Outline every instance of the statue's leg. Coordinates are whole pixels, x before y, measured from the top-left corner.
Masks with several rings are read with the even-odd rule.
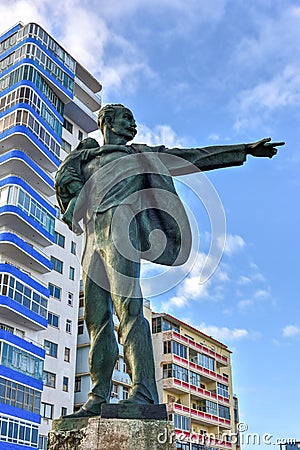
[[[93,412],[100,413],[101,408],[101,404],[109,402],[111,390],[111,382],[113,370],[118,358],[119,351],[114,332],[113,313],[113,307],[110,294],[107,290],[103,288],[103,281],[106,275],[101,258],[96,252],[91,260],[89,273],[84,277],[85,295],[85,321],[89,333],[90,341],[89,364],[92,383],[92,389],[89,395],[89,399],[84,408]]]
[[[89,365],[92,384],[92,390],[90,391],[88,400],[77,413],[70,416],[73,417],[82,417],[87,416],[100,415],[101,411],[101,404],[109,402],[111,390],[111,380],[114,367],[118,358],[119,350],[114,331],[113,314],[113,307],[111,297],[108,291],[107,278],[101,256],[95,251],[90,250],[87,246],[85,257],[83,275],[85,299],[85,320],[90,339]]]
[[[158,403],[158,396],[155,378],[155,373],[151,333],[149,323],[145,318],[143,312],[143,299],[139,280],[140,274],[140,261],[129,260],[117,250],[122,244],[123,238],[122,231],[123,223],[120,222],[121,228],[114,233],[114,239],[107,240],[103,254],[106,270],[110,284],[111,296],[120,322],[118,331],[120,343],[124,346],[124,355],[133,384],[130,397],[128,401],[134,403]],[[133,223],[130,233],[131,239],[137,242],[139,238],[137,225]],[[124,224],[126,222],[127,208],[124,207]]]

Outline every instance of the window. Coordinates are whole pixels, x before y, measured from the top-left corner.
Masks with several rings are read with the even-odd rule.
[[[52,284],[53,283],[49,283],[48,286],[49,292],[50,290],[50,295],[58,300],[62,299],[61,298],[61,288]]]
[[[76,255],[76,243],[73,241],[71,241],[71,253],[75,255]]]
[[[74,280],[75,278],[75,270],[74,268],[70,266],[69,271],[69,278],[70,280]]]
[[[219,413],[219,417],[220,417],[230,420],[230,411],[229,407],[221,405],[218,405]]]
[[[64,236],[56,231],[54,233],[55,243],[61,247],[64,248],[65,246],[65,236]]]
[[[176,325],[166,320],[161,317],[157,317],[152,319],[152,332],[154,333],[158,333],[164,331],[173,330],[179,333],[180,331],[179,327]]]
[[[188,443],[176,442],[176,449],[179,450],[190,450],[190,444]],[[199,450],[203,450],[202,445],[201,449],[199,446]],[[193,445],[192,449],[195,450]],[[212,450],[211,447],[210,450]],[[198,450],[198,448],[196,449]]]
[[[13,334],[14,332],[14,328],[7,325],[3,323],[0,323],[0,329],[2,329],[9,332]]]
[[[164,344],[164,354],[173,353],[185,359],[187,358],[187,347],[177,342],[173,341],[165,341]]]
[[[64,361],[66,362],[70,362],[70,348],[66,347],[65,346],[64,355]]]
[[[70,334],[71,334],[72,330],[72,321],[69,319],[67,319],[66,322],[66,332]]]
[[[123,359],[122,364],[122,371],[126,373],[126,369],[127,369],[125,361]]]
[[[69,388],[69,378],[64,376],[63,379],[63,390],[64,392],[68,392]]]
[[[83,132],[80,130],[78,130],[78,140],[81,141],[83,140]]]
[[[217,415],[217,404],[214,402],[207,400],[206,401],[206,412],[214,415]]]
[[[58,259],[53,256],[51,256],[51,261],[53,270],[54,270],[62,274],[63,272],[63,261],[62,261]]]
[[[217,387],[218,395],[222,396],[226,398],[229,398],[229,393],[228,386],[225,385],[218,382],[217,385]]]
[[[72,146],[71,148],[71,144],[63,139],[62,138],[62,142],[61,146],[62,150],[63,150],[67,153],[70,153]]]
[[[48,312],[48,324],[54,327],[59,328],[59,316],[51,312]]]
[[[39,450],[47,450],[47,436],[45,435],[39,435],[39,444],[38,446]]]
[[[51,404],[42,402],[41,405],[41,415],[43,418],[52,419],[53,417],[53,406],[55,405]]]
[[[191,371],[190,374],[190,384],[191,384],[195,386],[200,387],[200,375],[196,373]]]
[[[73,124],[66,119],[64,119],[63,127],[68,131],[71,133],[73,133]]]
[[[78,322],[78,335],[82,335],[84,332],[84,319],[79,319]]]
[[[14,419],[1,415],[0,443],[4,441],[4,445],[5,447],[5,442],[9,442],[10,449],[17,447],[13,444],[18,444],[25,448],[37,448],[38,436],[38,427],[27,422],[19,419]]]
[[[81,376],[76,376],[75,379],[75,392],[80,392],[81,390]]]
[[[8,405],[32,412],[39,415],[40,409],[41,392],[19,383],[10,380],[0,376],[0,403]]]
[[[67,415],[67,408],[66,407],[62,407],[61,410],[61,416],[63,416]]]
[[[123,400],[127,400],[129,396],[129,389],[127,387],[123,386],[123,390],[122,397]]]
[[[55,343],[47,340],[44,340],[44,347],[46,351],[46,354],[53,357],[57,358],[58,348],[58,344]]]
[[[84,307],[84,297],[83,293],[80,293],[79,296],[79,307]]]
[[[216,370],[215,369],[215,362],[213,358],[207,356],[202,354],[198,354],[198,365],[202,366],[203,367],[212,371]]]
[[[163,366],[163,378],[176,378],[181,380],[185,382],[188,382],[188,370],[182,367],[175,364],[167,364]]]
[[[187,431],[190,429],[189,418],[187,417],[176,414],[174,414],[174,427],[175,429],[179,429]]]
[[[53,388],[55,388],[56,384],[56,375],[57,374],[53,373],[47,371],[44,371],[43,374],[43,379],[44,385]]]
[[[73,293],[69,292],[68,293],[68,298],[67,302],[68,306],[73,306],[73,297],[74,297]]]
[[[111,397],[118,398],[118,385],[117,385],[113,383],[112,385],[111,396]]]

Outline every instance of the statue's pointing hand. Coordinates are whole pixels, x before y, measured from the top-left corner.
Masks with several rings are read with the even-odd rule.
[[[254,143],[246,144],[247,148],[247,153],[253,155],[251,156],[260,157],[267,157],[272,158],[275,154],[276,156],[277,151],[276,147],[280,146],[285,145],[285,142],[271,142],[271,138],[265,138]]]

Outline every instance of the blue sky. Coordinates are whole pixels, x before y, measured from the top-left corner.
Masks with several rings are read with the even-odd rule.
[[[300,132],[300,4],[295,0],[254,0],[247,2],[240,0],[130,0],[126,2],[119,0],[68,0],[61,2],[18,0],[0,1],[0,29],[5,30],[18,20],[38,22],[59,40],[71,54],[91,71],[103,85],[103,103],[116,102],[125,104],[133,110],[139,126],[138,142],[188,147],[251,142],[270,135],[274,140],[285,140],[286,144],[271,161],[250,157],[243,167],[220,170],[206,174],[222,201],[227,225],[227,243],[221,261],[214,274],[205,285],[198,284],[201,262],[208,248],[210,232],[207,214],[197,199],[184,188],[178,188],[194,212],[200,231],[200,251],[195,265],[185,280],[171,290],[151,299],[153,310],[164,310],[226,343],[233,351],[234,390],[239,395],[241,420],[248,424],[248,432],[271,433],[276,438],[300,438],[299,413],[300,390],[297,381],[300,369],[299,350],[300,338],[299,295],[299,203],[300,185],[298,172],[300,168],[299,138]]]

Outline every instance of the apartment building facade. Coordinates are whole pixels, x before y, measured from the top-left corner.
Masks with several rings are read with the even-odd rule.
[[[62,159],[90,132],[97,129],[96,112],[101,106],[100,98],[97,94],[101,89],[99,82],[38,24],[32,23],[25,25],[18,23],[0,36],[0,448],[7,449],[46,448],[47,431],[51,428],[52,419],[73,411],[73,402],[80,268],[81,238],[76,237],[60,219],[55,198],[53,177]]]
[[[231,353],[227,346],[185,323],[167,314],[152,314],[152,333],[155,361],[157,382],[160,402],[166,404],[169,418],[174,424],[174,433],[176,440],[177,448],[183,450],[224,449],[236,449],[236,420],[238,420],[237,403],[234,399],[232,387],[232,378],[230,357]]]
[[[239,448],[237,427],[238,417],[238,403],[232,389],[232,378],[230,357],[231,353],[227,346],[167,314],[159,314],[151,312],[150,301],[144,300],[144,313],[152,328],[152,334],[157,383],[160,403],[166,403],[169,420],[174,423],[174,434],[170,436],[162,436],[161,439],[171,439],[176,441],[177,448],[183,450],[221,450],[230,449],[235,450]],[[86,400],[91,387],[91,383],[88,364],[89,340],[83,317],[84,313],[84,302],[83,291],[81,291],[78,325],[78,339],[75,390],[75,410],[79,409]],[[127,398],[130,393],[131,381],[127,373],[122,346],[119,344],[119,358],[113,373],[113,384],[110,402],[114,403]],[[118,320],[114,314],[115,331],[117,336]]]

